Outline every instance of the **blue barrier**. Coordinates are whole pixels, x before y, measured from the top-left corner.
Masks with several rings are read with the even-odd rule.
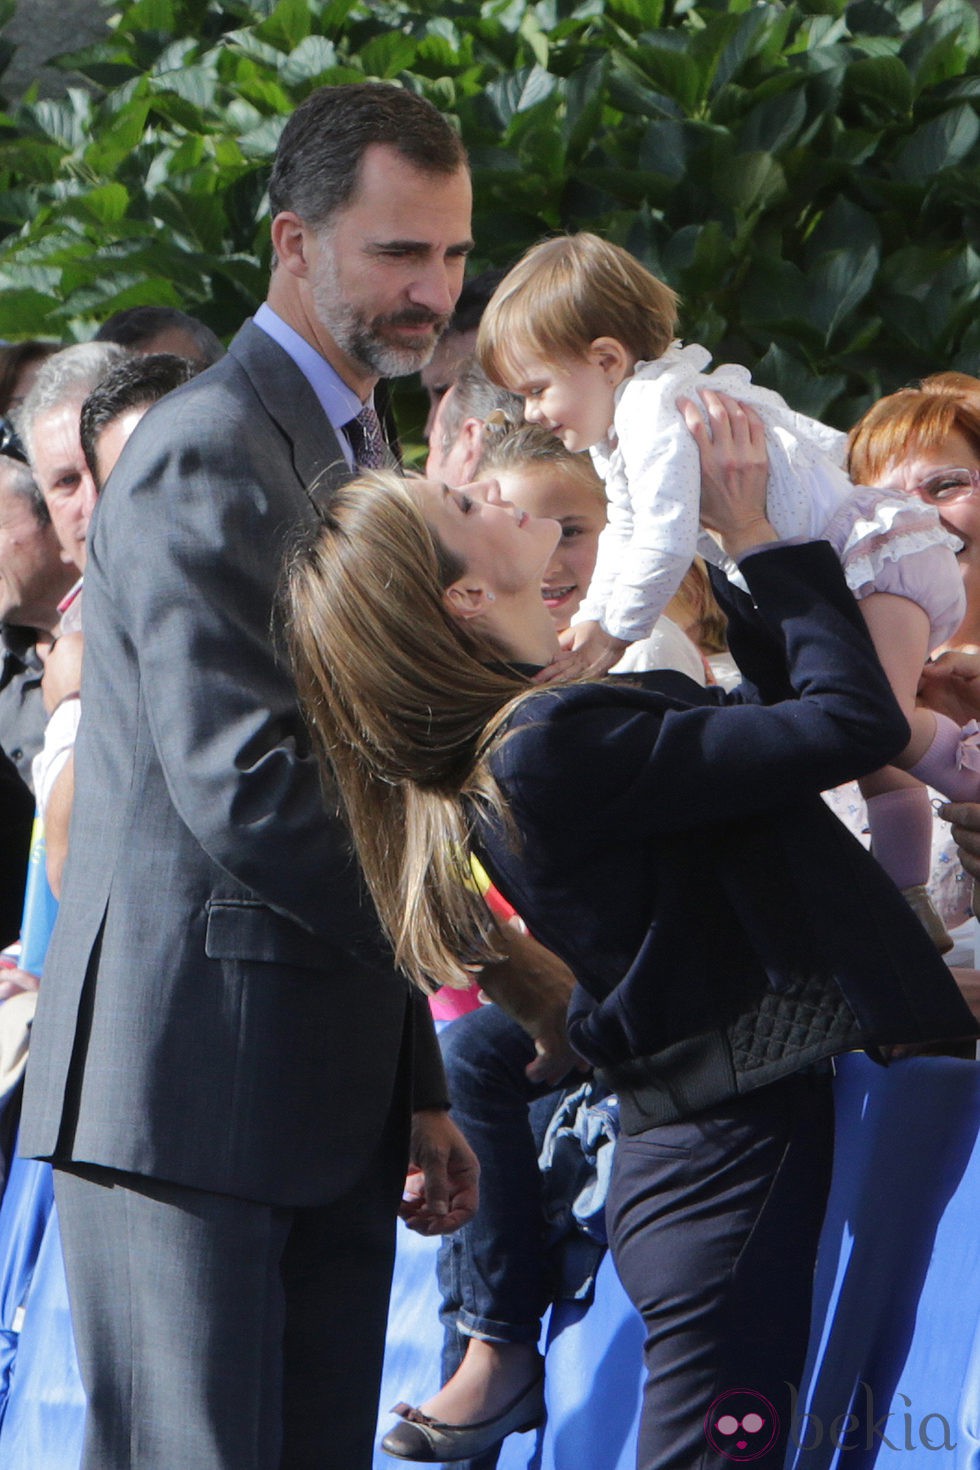
[[[915,1058],[884,1069],[855,1055],[842,1060],[836,1085],[838,1155],[815,1284],[814,1330],[791,1437],[790,1466],[807,1470],[978,1470],[980,1461],[980,1068],[971,1062]],[[0,1207],[0,1350],[7,1393],[0,1423],[0,1463],[4,1470],[72,1470],[78,1463],[84,1410],[72,1346],[63,1271],[46,1167],[18,1159]],[[631,1470],[639,1401],[641,1328],[606,1257],[599,1270],[594,1304],[586,1311],[569,1302],[557,1307],[546,1325],[548,1422],[540,1432],[509,1438],[499,1458],[502,1470]],[[378,1434],[391,1427],[390,1406],[401,1398],[420,1403],[438,1387],[440,1338],[434,1270],[435,1242],[400,1232]],[[378,1451],[374,1470],[390,1470],[395,1463]]]

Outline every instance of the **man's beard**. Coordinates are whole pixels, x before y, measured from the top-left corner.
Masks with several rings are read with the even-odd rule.
[[[323,270],[311,284],[312,295],[318,318],[344,353],[368,372],[383,377],[400,377],[416,372],[428,362],[438,339],[448,323],[449,317],[436,314],[422,307],[406,307],[401,311],[366,321],[358,309],[341,299],[335,274]],[[386,327],[416,325],[420,328],[418,345],[414,346],[409,342],[391,343],[382,335]],[[434,326],[436,331],[424,329]]]

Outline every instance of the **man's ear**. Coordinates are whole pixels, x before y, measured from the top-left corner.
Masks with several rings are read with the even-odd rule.
[[[601,368],[611,386],[615,388],[631,373],[634,365],[632,356],[624,345],[617,339],[610,337],[600,337],[591,342],[587,357]]]
[[[461,426],[459,440],[462,447],[462,467],[465,477],[462,483],[470,483],[475,476],[477,466],[482,456],[485,436],[485,423],[477,418],[466,418]]]
[[[288,272],[299,277],[305,277],[309,269],[307,228],[301,217],[293,211],[283,211],[274,217],[271,228],[272,245],[277,259]]]
[[[481,585],[468,585],[465,581],[461,580],[448,587],[443,594],[449,611],[452,616],[462,621],[468,621],[485,614],[495,600],[493,592]]]

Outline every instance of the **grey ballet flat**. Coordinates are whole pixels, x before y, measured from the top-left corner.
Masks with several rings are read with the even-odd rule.
[[[451,1425],[431,1418],[409,1404],[399,1403],[392,1410],[403,1418],[382,1440],[381,1449],[392,1457],[426,1463],[443,1463],[476,1458],[496,1446],[510,1433],[530,1431],[544,1420],[544,1378],[542,1373],[495,1417],[469,1425]]]

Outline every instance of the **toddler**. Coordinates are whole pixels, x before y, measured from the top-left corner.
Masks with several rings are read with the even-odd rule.
[[[822,536],[835,547],[913,735],[896,764],[928,779],[953,799],[975,798],[980,781],[960,769],[962,752],[930,711],[915,708],[916,691],[925,657],[958,627],[966,605],[955,555],[958,544],[943,528],[935,508],[900,493],[854,486],[844,468],[845,436],[792,410],[778,394],[754,384],[741,366],[723,366],[707,373],[710,355],[703,347],[675,342],[678,298],[625,250],[588,233],[548,240],[532,248],[505,278],[491,300],[481,324],[477,352],[489,378],[525,398],[525,418],[548,428],[571,450],[589,450],[604,480],[610,508],[591,587],[565,639],[567,651],[552,668],[552,675],[598,677],[613,665],[631,642],[646,637],[698,552],[744,587],[738,571],[699,523],[699,452],[680,410],[703,390],[721,390],[753,408],[763,424],[770,467],[767,514],[782,538]],[[902,889],[917,889],[928,873],[931,811],[924,786],[890,767],[863,780],[875,854]]]

